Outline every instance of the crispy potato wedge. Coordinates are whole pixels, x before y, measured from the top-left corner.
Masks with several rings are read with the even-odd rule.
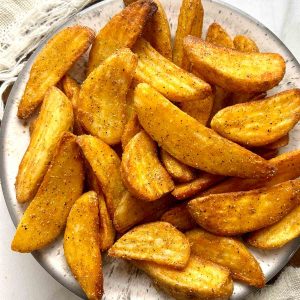
[[[18,109],[18,117],[22,119],[28,118],[43,101],[43,99],[48,89],[55,85],[71,67],[76,60],[86,51],[94,39],[94,32],[89,28],[76,25],[78,26],[69,27],[64,29],[55,35],[45,46],[40,52],[36,58],[33,64],[30,72],[30,76],[20,103]]]
[[[25,153],[19,166],[19,169],[15,184],[17,200],[22,203],[31,200],[36,193],[46,172],[58,142],[64,132],[69,130],[73,125],[73,112],[71,103],[65,95],[60,90],[53,86],[46,94],[43,104],[32,133],[30,143]]]
[[[105,251],[109,249],[113,244],[115,239],[116,232],[111,219],[108,213],[107,207],[105,202],[103,193],[97,195],[99,203],[99,223],[100,227],[99,236],[99,241],[100,249],[101,251]]]
[[[142,260],[149,261],[177,268],[184,268],[187,264],[190,254],[190,246],[188,241],[184,234],[179,231],[169,223],[159,221],[161,222],[154,222],[138,226],[125,234],[119,239],[115,243],[109,250],[108,253],[110,256],[133,260]]]
[[[282,247],[292,240],[300,236],[300,206],[298,206],[287,215],[283,219],[276,223],[270,226],[251,233],[247,236],[246,241],[251,245],[257,248],[270,250],[269,249],[279,248]]]
[[[29,133],[31,137],[34,130],[35,126],[37,123],[37,118],[35,119],[30,123],[29,128]]]
[[[200,197],[190,201],[188,205],[189,212],[199,225],[209,231],[218,235],[223,235],[227,236],[236,235],[260,229],[278,222],[298,205],[300,204],[300,180],[291,180],[269,187],[243,192],[236,192],[211,195],[204,197]]]
[[[78,113],[78,117],[81,123],[86,130],[93,135],[98,137],[108,144],[112,145],[120,142],[126,121],[125,117],[126,103],[126,95],[131,83],[137,63],[137,58],[130,50],[125,48],[118,51],[109,57],[89,75],[82,85],[79,96]]]
[[[106,202],[110,215],[113,216],[116,209],[122,198],[122,197],[126,190],[121,179],[120,168],[121,163],[120,159],[113,149],[111,148],[100,139],[92,136],[86,135],[82,135],[77,138],[77,142],[80,146],[82,150],[85,157],[89,163],[97,177],[101,186],[106,199]]]
[[[168,195],[156,201],[150,202],[142,201],[135,198],[128,192],[125,192],[119,204],[116,209],[113,220],[114,225],[117,231],[123,233],[130,229],[132,227],[140,223],[149,219],[159,219],[164,212],[171,206],[172,200]]]
[[[168,172],[175,181],[182,182],[188,182],[196,178],[195,170],[177,160],[176,158],[172,157],[169,153],[162,149],[161,148],[160,153],[161,159],[164,166]]]
[[[182,111],[183,111],[195,119],[200,123],[204,125],[207,125],[210,116],[213,108],[214,102],[214,96],[212,95],[200,100],[189,101],[180,103],[180,107]]]
[[[178,200],[183,200],[191,197],[203,191],[221,181],[225,179],[223,176],[215,175],[209,173],[203,172],[198,178],[190,182],[185,183],[177,185],[172,192],[172,195]]]
[[[189,73],[179,67],[161,55],[144,39],[139,39],[133,48],[133,51],[137,54],[139,59],[135,75],[135,79],[140,82],[145,82],[153,86],[157,90],[170,100],[176,102],[180,102],[203,99],[211,94],[211,89],[209,85],[191,73]]]
[[[73,274],[86,294],[87,298],[92,300],[101,299],[103,292],[102,260],[99,245],[99,211],[97,195],[95,192],[91,191],[81,196],[74,204],[69,215],[64,236],[64,253],[67,262]]]
[[[89,163],[85,159],[85,168],[86,182],[88,190],[95,191],[98,195],[102,195],[103,194],[101,186],[99,181],[97,177]]]
[[[265,278],[259,264],[255,258],[242,242],[236,239],[232,238],[217,236],[209,233],[202,229],[198,228],[187,232],[185,234],[189,241],[191,246],[191,253],[200,257],[206,259],[224,267],[227,267],[230,271],[233,279],[239,280],[255,287],[262,288],[265,284]]]
[[[18,226],[11,246],[12,250],[20,252],[31,252],[45,247],[54,241],[64,229],[70,209],[76,200],[81,195],[83,188],[84,175],[83,164],[83,160],[80,154],[80,150],[75,141],[75,136],[70,133],[65,133],[58,144],[54,155],[48,170],[40,186],[36,195],[26,210]]]
[[[208,299],[228,299],[231,295],[233,291],[233,283],[228,269],[212,262],[193,255],[191,255],[188,264],[184,270],[177,270],[173,268],[161,265],[152,262],[140,261],[134,261],[134,265],[149,275],[157,285],[160,288],[165,292],[176,299],[180,300],[191,299],[197,299],[201,300]]]
[[[243,52],[259,52],[259,48],[258,47],[254,41],[248,37],[244,35],[236,35],[233,41],[234,47],[237,50]]]
[[[121,139],[122,144],[122,148],[125,149],[125,148],[128,143],[137,133],[141,131],[141,127],[137,116],[135,112],[130,119],[129,119],[124,128]]]
[[[264,148],[272,150],[280,148],[285,146],[288,145],[289,141],[289,134],[286,135],[271,143],[264,146]]]
[[[197,224],[190,215],[186,206],[186,204],[183,204],[172,208],[164,213],[161,218],[161,221],[167,222],[171,224],[179,230],[181,231],[185,231],[190,230],[198,226],[197,225]]]
[[[138,0],[128,6],[119,13],[117,14],[99,31],[93,44],[89,55],[88,70],[88,74],[90,73],[107,58],[117,50],[123,48],[131,48],[142,33],[146,21],[157,11],[157,5],[151,0]]]
[[[234,44],[230,36],[229,35],[219,23],[213,22],[209,27],[207,31],[206,37],[205,41],[206,41],[220,47],[224,47],[234,49]]]
[[[240,146],[221,137],[212,130],[205,127],[194,119],[183,112],[160,94],[147,84],[143,83],[138,85],[135,91],[134,101],[136,110],[141,124],[151,137],[160,144],[163,149],[182,162],[197,169],[201,169],[210,173],[222,175],[227,175],[243,177],[266,177],[273,173],[273,167],[264,159]]]
[[[178,23],[174,41],[173,56],[173,62],[180,67],[187,70],[189,69],[190,63],[185,54],[183,46],[183,41],[184,37],[190,34],[196,36],[201,37],[203,24],[203,18],[204,12],[201,0],[183,0],[182,2],[178,19]]]
[[[249,146],[263,146],[276,141],[287,134],[297,123],[300,119],[300,89],[294,89],[279,93],[263,100],[239,104],[225,108],[217,113],[211,121],[211,127],[221,135],[235,142]]]
[[[122,156],[121,171],[122,178],[125,185],[130,192],[139,199],[147,201],[154,201],[160,198],[174,189],[174,184],[170,176],[161,164],[158,158],[156,146],[155,142],[143,131],[141,131],[132,138],[126,146]]]
[[[285,72],[285,61],[279,54],[269,53],[244,53],[231,49],[222,47],[218,47],[210,43],[203,41],[199,38],[191,36],[184,37],[184,47],[189,59],[195,68],[207,82],[217,85],[233,92],[262,92],[271,89],[279,83],[283,77]]]
[[[128,122],[136,113],[135,114],[134,101],[134,92],[135,88],[138,83],[133,78],[131,85],[128,90],[126,97],[126,111],[125,109],[126,122]]]

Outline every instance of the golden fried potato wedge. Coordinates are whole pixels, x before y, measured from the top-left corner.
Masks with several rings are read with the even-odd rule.
[[[161,148],[160,153],[161,159],[164,166],[173,179],[179,182],[188,182],[196,178],[195,170],[177,160],[176,158],[172,157],[169,153],[162,149]]]
[[[147,201],[154,201],[173,190],[174,184],[170,176],[161,164],[158,158],[156,146],[155,142],[143,131],[141,131],[132,138],[126,146],[122,156],[121,171],[122,178],[125,185],[130,192],[139,199]]]
[[[209,233],[202,229],[198,228],[187,232],[185,234],[189,241],[191,246],[191,253],[200,257],[206,259],[229,269],[234,280],[235,279],[256,287],[261,288],[265,285],[265,278],[259,264],[255,258],[242,242],[233,238],[217,236]]]
[[[101,186],[99,181],[97,177],[92,168],[87,161],[86,159],[85,161],[85,172],[87,188],[92,191],[95,191],[98,195],[102,195],[103,194]]]
[[[271,249],[278,248],[282,247],[292,240],[300,236],[300,206],[298,206],[287,215],[283,219],[276,223],[268,227],[266,227],[257,231],[250,233],[246,239],[249,244],[257,248],[264,249]]]
[[[236,35],[233,41],[234,47],[237,50],[243,52],[259,52],[259,48],[258,47],[254,41],[248,37],[244,35]]]
[[[121,139],[122,144],[122,148],[125,149],[125,148],[128,143],[137,133],[141,131],[141,127],[137,117],[136,113],[134,113],[127,122],[124,128]]]
[[[297,123],[300,119],[300,89],[294,89],[279,93],[263,100],[250,102],[239,104],[225,108],[217,113],[213,118],[211,122],[211,127],[221,135],[237,143],[249,146],[263,146],[276,141],[287,134]]]
[[[71,103],[67,97],[58,89],[56,87],[52,87],[46,94],[43,104],[32,133],[30,143],[24,155],[20,164],[15,186],[17,200],[22,203],[31,200],[36,193],[46,172],[58,142],[64,132],[69,130],[73,125],[73,112]]]
[[[183,234],[170,224],[166,222],[154,222],[138,226],[125,234],[109,249],[108,253],[110,256],[128,259],[151,261],[157,263],[178,268],[184,268],[189,260],[190,252],[190,246],[188,240]]]
[[[109,249],[113,244],[115,239],[116,232],[111,219],[108,213],[106,204],[105,202],[103,193],[97,195],[99,203],[99,223],[100,227],[99,236],[99,241],[100,249],[101,251],[105,251]]]
[[[214,103],[214,99],[213,94],[209,96],[200,100],[189,101],[180,103],[180,107],[182,111],[183,111],[195,119],[199,122],[204,125],[207,125],[210,116],[213,108]]]
[[[274,186],[243,192],[236,192],[220,194],[214,194],[204,197],[200,197],[190,201],[188,205],[189,212],[199,225],[209,231],[218,235],[236,235],[260,229],[278,222],[298,205],[300,204],[300,180],[295,180],[287,181]]]
[[[94,38],[94,32],[89,28],[77,25],[72,27],[66,28],[61,31],[50,40],[48,42],[35,59],[30,72],[30,76],[20,103],[18,109],[18,117],[23,119],[28,118],[43,101],[43,99],[48,89],[55,85],[71,67],[76,60],[88,49]]]
[[[31,137],[34,130],[35,126],[37,123],[37,118],[35,119],[30,123],[29,128],[29,133]]]
[[[234,44],[230,36],[229,35],[221,25],[215,22],[208,27],[207,33],[205,41],[206,41],[220,47],[224,47],[234,49]]]
[[[110,215],[113,216],[116,209],[121,200],[123,195],[126,190],[121,179],[120,168],[121,163],[120,159],[113,149],[111,148],[100,139],[89,135],[82,135],[77,138],[77,142],[80,146],[82,150],[85,157],[89,163],[92,169],[96,175],[99,181],[106,199],[106,202]]]
[[[198,226],[197,225],[197,224],[190,215],[186,206],[186,204],[183,204],[172,208],[164,213],[161,218],[161,221],[167,222],[171,224],[179,230],[181,231],[185,231],[190,230]]]
[[[99,246],[99,212],[97,194],[92,191],[81,196],[74,204],[69,215],[64,236],[64,253],[67,262],[73,274],[86,294],[87,298],[92,300],[101,299],[103,292],[103,285],[102,262]]]
[[[135,114],[134,101],[134,92],[135,88],[138,83],[135,79],[133,79],[131,85],[128,90],[126,97],[126,111],[125,109],[126,122],[128,122],[136,113]]]
[[[128,6],[119,13],[117,14],[99,31],[93,44],[89,55],[88,70],[88,74],[90,73],[107,58],[117,50],[123,48],[131,48],[141,34],[145,25],[147,20],[157,11],[157,5],[151,0],[138,0]]]
[[[285,72],[285,61],[279,54],[269,53],[244,53],[231,49],[222,47],[218,47],[210,43],[204,41],[199,38],[191,36],[187,36],[184,40],[184,47],[189,59],[195,68],[207,82],[217,85],[227,90],[234,92],[261,92],[271,89],[279,83],[283,77]]]
[[[272,150],[280,148],[285,146],[288,145],[289,141],[289,134],[286,135],[271,143],[264,146],[264,148]]]
[[[26,210],[18,226],[11,246],[12,250],[20,252],[31,252],[46,247],[54,241],[64,229],[70,209],[76,200],[81,195],[83,188],[84,175],[83,164],[83,160],[80,154],[80,150],[75,141],[75,136],[70,133],[65,133],[58,144],[54,155],[48,170],[40,186],[36,195]]]
[[[151,137],[160,144],[163,149],[182,162],[188,165],[214,174],[244,177],[263,177],[273,174],[273,167],[264,159],[240,146],[221,137],[212,130],[205,127],[194,119],[183,112],[160,94],[147,84],[143,83],[136,86],[134,101],[136,110],[141,124]]]
[[[113,222],[115,227],[118,232],[124,233],[132,227],[140,223],[149,219],[159,219],[164,212],[169,208],[174,200],[169,197],[168,195],[156,201],[149,202],[139,200],[133,197],[129,192],[125,192],[122,199],[118,205],[114,214]]]
[[[185,183],[177,185],[172,192],[172,195],[178,200],[183,200],[191,197],[205,190],[211,186],[225,179],[223,176],[215,175],[209,173],[203,172],[198,178],[190,182]]]
[[[140,82],[145,82],[153,86],[157,90],[170,100],[176,102],[180,102],[203,99],[211,94],[211,89],[209,85],[191,73],[189,73],[179,67],[161,55],[144,39],[139,39],[133,48],[133,51],[137,54],[139,59],[135,75],[135,79]]]
[[[83,83],[79,94],[78,117],[81,123],[86,130],[93,135],[98,137],[108,144],[112,145],[120,142],[126,121],[125,119],[126,101],[126,95],[131,83],[137,63],[137,58],[130,50],[125,48],[118,51],[106,59],[101,65],[94,69]]]
[[[190,64],[184,52],[183,41],[184,37],[190,34],[196,36],[201,37],[202,31],[204,10],[202,5],[201,0],[183,0],[181,5],[180,12],[178,19],[178,23],[174,41],[173,56],[173,62],[180,67],[187,70],[189,69]]]
[[[158,287],[168,294],[176,299],[182,300],[187,299],[197,299],[201,300],[208,299],[228,299],[231,295],[233,291],[233,283],[228,269],[212,262],[193,255],[191,255],[188,264],[184,270],[177,270],[173,268],[157,264],[152,262],[140,261],[134,261],[134,265],[138,268],[142,270],[151,277]]]

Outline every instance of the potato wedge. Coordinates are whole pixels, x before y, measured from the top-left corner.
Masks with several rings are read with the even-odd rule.
[[[106,202],[110,215],[113,216],[116,209],[122,198],[122,197],[126,190],[121,179],[120,168],[121,163],[120,159],[113,149],[111,148],[100,139],[92,136],[86,135],[82,135],[77,138],[77,142],[80,146],[82,150],[85,157],[89,163],[97,177],[99,181],[106,199]]]
[[[99,234],[99,241],[100,249],[101,251],[105,251],[109,249],[113,244],[115,239],[116,232],[111,219],[108,213],[106,204],[105,202],[103,193],[97,195],[99,203],[99,223],[100,227]]]
[[[164,213],[161,218],[161,221],[170,223],[171,224],[179,230],[181,231],[185,231],[190,230],[198,226],[197,225],[197,224],[190,215],[186,206],[186,204],[183,204],[172,208]]]
[[[126,95],[131,83],[137,63],[137,58],[130,50],[125,48],[118,51],[106,59],[101,65],[94,69],[83,83],[80,90],[78,108],[78,117],[81,123],[86,130],[93,135],[98,137],[108,144],[112,145],[120,142],[126,121],[125,119],[126,101]]]
[[[250,102],[239,104],[225,108],[217,113],[213,118],[211,122],[211,127],[221,135],[237,143],[249,146],[263,146],[276,141],[287,134],[297,123],[300,119],[300,89],[294,89],[279,93],[263,100]]]
[[[187,232],[185,234],[189,241],[191,246],[191,253],[200,257],[206,259],[224,267],[227,267],[230,271],[233,279],[239,280],[255,287],[262,288],[265,284],[265,278],[259,264],[255,258],[242,242],[236,239],[232,238],[217,236],[209,233],[202,229],[198,228]]]
[[[184,268],[187,264],[190,254],[190,246],[188,240],[183,234],[170,224],[166,222],[154,222],[142,225],[136,227],[122,236],[108,251],[108,255],[115,257],[118,257],[131,260],[142,260],[149,261],[177,268]]]
[[[277,140],[271,143],[264,146],[264,148],[272,150],[280,148],[285,146],[288,145],[289,141],[289,134],[285,135]]]
[[[259,48],[258,47],[254,41],[248,37],[244,35],[236,35],[233,41],[234,47],[237,50],[243,52],[259,52]]]
[[[130,192],[139,199],[147,201],[155,201],[174,189],[174,184],[170,176],[161,164],[158,158],[156,146],[155,142],[143,131],[141,131],[132,138],[126,146],[122,156],[121,171],[122,178],[125,185]]]
[[[11,246],[12,250],[20,252],[31,252],[46,247],[54,241],[64,229],[70,209],[76,200],[82,194],[84,177],[83,162],[79,148],[75,141],[75,136],[70,133],[65,133],[62,137],[58,144],[54,155],[48,170],[40,186],[36,195],[26,210],[18,226]]]
[[[188,264],[184,270],[177,270],[173,268],[157,264],[152,262],[140,261],[134,261],[134,265],[138,268],[142,270],[151,277],[157,286],[165,292],[176,299],[182,300],[187,299],[197,299],[201,300],[208,299],[228,299],[231,295],[233,291],[233,283],[228,269],[214,263],[193,255],[191,255]]]
[[[64,253],[67,262],[74,276],[78,281],[85,293],[88,299],[94,300],[102,298],[103,290],[103,285],[102,262],[99,246],[99,211],[97,195],[96,193],[91,191],[81,196],[74,204],[69,215],[64,236]]]
[[[186,56],[184,52],[183,44],[183,40],[185,36],[191,34],[195,36],[201,37],[202,31],[204,10],[202,5],[201,0],[183,0],[182,2],[178,19],[178,23],[174,41],[173,56],[173,62],[180,67],[189,71],[190,63]]]
[[[88,190],[95,191],[98,195],[102,195],[103,194],[101,186],[99,181],[97,177],[89,163],[85,159],[85,168],[86,182]]]
[[[292,240],[300,236],[300,206],[298,206],[287,215],[283,219],[276,223],[270,226],[251,233],[247,236],[246,241],[251,245],[257,248],[270,250],[271,249],[278,248],[282,247]]]
[[[196,177],[195,170],[177,160],[176,158],[172,157],[169,153],[162,149],[161,148],[160,153],[161,159],[164,166],[168,172],[175,181],[182,182],[188,182],[192,180]]]
[[[37,120],[35,123],[33,133],[32,132],[30,143],[25,153],[19,166],[19,169],[15,184],[17,200],[22,203],[31,200],[36,193],[46,172],[58,142],[64,132],[69,130],[73,125],[73,112],[71,103],[67,97],[58,89],[56,87],[52,87],[46,94],[42,107]]]
[[[203,191],[221,181],[225,179],[224,176],[214,175],[209,173],[203,172],[198,178],[190,182],[185,183],[177,185],[172,192],[172,195],[178,200],[183,200],[191,197]]]
[[[190,36],[184,37],[184,47],[188,57],[194,67],[203,77],[207,82],[211,83],[233,92],[262,92],[271,89],[279,83],[283,77],[285,72],[285,61],[279,54],[269,53],[244,53],[231,49],[215,46],[196,37]]]
[[[169,208],[174,200],[169,197],[168,195],[156,201],[150,202],[142,201],[135,198],[128,192],[125,192],[120,202],[115,211],[113,221],[115,227],[117,231],[123,233],[125,232],[134,226],[149,219],[159,219],[164,212]]]
[[[252,149],[252,151],[265,159],[269,160],[270,159],[274,158],[278,156],[278,149],[271,149],[259,148],[255,148],[257,149]]]
[[[43,99],[48,89],[55,85],[71,67],[76,60],[86,51],[94,39],[94,32],[89,28],[76,25],[78,26],[69,27],[64,29],[58,33],[51,39],[48,42],[38,55],[35,60],[31,68],[29,80],[27,82],[25,90],[18,108],[18,117],[22,119],[28,118],[43,101]]]
[[[153,86],[157,90],[170,100],[176,102],[180,102],[203,99],[211,94],[211,89],[209,85],[191,73],[189,73],[180,68],[157,52],[145,39],[139,39],[133,48],[133,52],[137,54],[139,59],[135,75],[135,79],[140,82],[145,82]]]
[[[107,58],[117,50],[123,48],[131,48],[142,33],[146,21],[157,11],[157,6],[152,0],[138,0],[128,6],[119,13],[117,14],[99,31],[93,44],[89,55],[88,70],[88,75]]]
[[[213,44],[220,47],[224,47],[234,49],[234,44],[231,38],[221,25],[215,22],[209,26],[207,32],[205,41]]]
[[[218,235],[223,235],[227,236],[236,235],[260,229],[273,224],[279,221],[296,207],[300,204],[300,180],[291,180],[269,187],[243,192],[236,192],[212,195],[197,198],[188,202],[188,208],[191,215],[199,225],[209,231]]]
[[[135,91],[134,101],[136,110],[141,124],[151,137],[160,144],[163,149],[182,162],[197,169],[201,169],[210,173],[222,175],[227,175],[243,177],[263,177],[273,174],[273,167],[265,160],[240,146],[221,137],[211,130],[205,127],[194,119],[183,112],[146,83],[138,85]]]
[[[135,112],[130,119],[127,122],[124,128],[121,139],[122,144],[122,148],[125,149],[125,148],[128,143],[137,133],[141,131],[141,127],[137,116]]]
[[[35,126],[37,123],[37,118],[32,121],[31,122],[29,126],[29,133],[31,137],[34,130]]]
[[[126,118],[126,122],[128,122],[136,113],[135,114],[134,101],[134,92],[135,88],[138,83],[137,81],[133,79],[131,85],[128,90],[126,97],[126,108],[125,112]]]

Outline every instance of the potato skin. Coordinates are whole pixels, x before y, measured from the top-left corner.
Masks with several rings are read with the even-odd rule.
[[[135,91],[134,101],[136,110],[141,124],[145,130],[159,145],[173,156],[184,163],[195,168],[203,170],[213,174],[255,178],[272,176],[274,168],[266,161],[260,157],[236,144],[229,141],[221,137],[211,130],[202,125],[194,119],[183,112],[147,84],[139,84]]]
[[[243,52],[259,52],[259,48],[258,47],[254,41],[248,37],[244,35],[236,35],[233,41],[234,47],[237,50]]]

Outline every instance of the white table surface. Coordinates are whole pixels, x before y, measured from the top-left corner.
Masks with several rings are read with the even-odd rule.
[[[0,195],[0,300],[23,300],[27,299],[34,300],[79,300],[79,298],[71,293],[52,278],[34,259],[30,254],[18,254],[10,250],[10,245],[15,229],[9,215],[2,195]],[[222,0],[239,8],[257,19],[274,32],[289,48],[300,62],[300,0],[294,0]]]

